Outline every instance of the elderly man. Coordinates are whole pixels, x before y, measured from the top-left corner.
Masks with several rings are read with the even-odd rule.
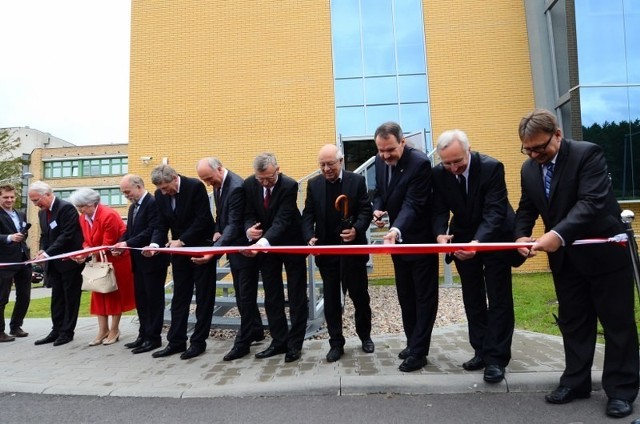
[[[40,209],[39,214],[39,219],[41,230],[40,249],[35,258],[37,260],[44,260],[52,256],[74,251],[81,250],[84,240],[76,208],[71,204],[54,196],[52,188],[44,182],[36,181],[29,186],[28,197],[33,204]],[[81,297],[82,273],[85,264],[70,260],[57,259],[46,262],[46,277],[52,288],[51,307],[52,331],[45,337],[35,341],[36,345],[51,343],[55,346],[63,345],[72,341],[75,333]]]
[[[318,162],[322,174],[309,180],[303,215],[303,230],[304,238],[310,246],[313,245],[367,244],[366,232],[372,219],[372,208],[368,196],[364,176],[342,169],[343,155],[336,145],[328,144],[321,148],[318,157]],[[336,362],[344,353],[345,339],[342,332],[342,292],[348,293],[354,304],[356,331],[362,342],[362,350],[367,353],[373,353],[375,348],[370,336],[371,330],[371,313],[366,264],[368,260],[368,255],[320,255],[315,258],[323,281],[324,310],[329,336],[330,349],[326,357],[328,362]],[[343,212],[349,211],[346,216],[334,207],[339,196],[345,199],[340,204]]]

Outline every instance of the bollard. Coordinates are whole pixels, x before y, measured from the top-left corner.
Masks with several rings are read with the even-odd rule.
[[[634,215],[633,211],[629,210],[624,210],[621,214],[621,219],[625,224],[626,228],[626,232],[628,239],[628,246],[632,261],[634,274],[634,279],[640,296],[640,260],[638,256],[638,249],[632,225],[634,219]]]

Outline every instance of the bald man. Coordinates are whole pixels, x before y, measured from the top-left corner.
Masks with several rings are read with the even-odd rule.
[[[303,220],[303,234],[308,245],[368,244],[366,233],[372,218],[372,206],[368,198],[365,177],[343,169],[343,153],[336,145],[328,144],[321,148],[318,157],[318,164],[322,173],[308,181]],[[326,357],[328,362],[334,362],[340,359],[344,352],[345,339],[342,332],[342,314],[341,291],[348,293],[354,304],[356,331],[362,342],[362,350],[367,353],[374,353],[374,344],[370,337],[371,327],[371,313],[366,264],[368,260],[368,255],[320,255],[315,258],[323,281],[324,293],[324,312],[330,339],[330,349]],[[341,212],[334,207],[337,198],[342,195],[347,196]]]

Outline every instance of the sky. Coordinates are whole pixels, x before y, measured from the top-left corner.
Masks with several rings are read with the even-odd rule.
[[[130,23],[131,0],[0,0],[0,38],[2,46],[2,64],[0,68],[0,128],[13,127],[31,127],[77,145],[128,143]]]

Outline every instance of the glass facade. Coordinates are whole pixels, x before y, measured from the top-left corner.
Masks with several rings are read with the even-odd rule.
[[[120,206],[127,205],[128,201],[125,196],[121,193],[120,189],[116,187],[112,187],[110,188],[94,188],[94,190],[98,191],[100,195],[100,202],[105,205],[112,206]],[[75,189],[69,190],[54,190],[54,195],[64,200],[68,200],[68,199]]]
[[[563,130],[567,138],[582,139],[601,145],[605,152],[613,186],[619,200],[640,199],[640,30],[640,0],[560,0],[548,3],[547,20],[550,29],[556,80],[557,106],[562,123]]]
[[[337,133],[343,137],[354,137],[371,136],[380,124],[389,120],[399,122],[405,132],[430,131],[430,125],[426,66],[424,25],[421,0],[331,0],[331,9]]]

